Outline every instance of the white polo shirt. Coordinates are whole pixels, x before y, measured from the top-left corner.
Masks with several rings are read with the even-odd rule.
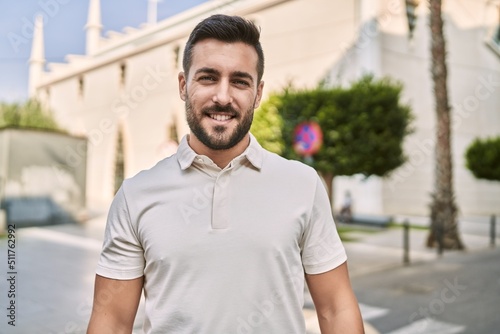
[[[102,253],[97,268],[97,275],[116,279],[133,279],[144,275],[145,312],[144,333],[206,333],[210,334],[259,333],[306,333],[303,312],[304,271],[310,274],[324,273],[346,262],[346,255],[336,230],[325,189],[315,170],[299,162],[287,160],[263,149],[252,135],[249,147],[222,170],[206,156],[198,155],[188,146],[187,137],[183,138],[176,154],[159,162],[156,166],[125,181],[116,195],[109,213]]]

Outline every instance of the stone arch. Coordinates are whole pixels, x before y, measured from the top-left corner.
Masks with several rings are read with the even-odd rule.
[[[113,189],[115,194],[120,187],[124,179],[128,176],[127,172],[129,168],[130,158],[131,160],[129,149],[129,133],[126,126],[125,122],[121,119],[118,124],[116,133],[114,149],[113,174]]]
[[[114,176],[113,185],[114,193],[116,193],[120,187],[125,177],[125,154],[123,142],[123,133],[120,128],[118,129],[115,149],[114,170]]]

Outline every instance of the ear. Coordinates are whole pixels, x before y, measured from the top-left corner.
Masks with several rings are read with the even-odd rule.
[[[256,97],[254,103],[254,109],[258,108],[260,104],[263,92],[264,82],[265,81],[260,81],[257,87],[257,92]]]
[[[187,97],[187,79],[184,72],[180,72],[178,75],[179,91],[180,98],[184,101],[186,101]]]

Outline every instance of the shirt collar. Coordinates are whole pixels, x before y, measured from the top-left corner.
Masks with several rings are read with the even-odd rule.
[[[197,155],[191,148],[188,143],[188,135],[185,135],[181,140],[181,141],[178,147],[176,155],[180,166],[182,170],[184,170],[191,166]]]
[[[246,156],[247,160],[256,168],[261,170],[263,162],[264,154],[264,150],[259,143],[255,137],[250,133],[250,143],[246,150],[243,152],[241,156]]]
[[[245,151],[239,156],[234,159],[233,158],[233,162],[242,162],[245,157],[255,168],[260,169],[262,168],[264,152],[264,150],[253,135],[250,133],[250,141],[249,145]],[[201,156],[196,153],[188,144],[188,136],[190,135],[185,135],[182,139],[178,147],[177,154],[176,154],[178,162],[182,170],[185,170],[191,166],[196,158]]]

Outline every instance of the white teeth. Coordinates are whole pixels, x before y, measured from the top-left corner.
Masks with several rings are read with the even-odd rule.
[[[212,114],[210,115],[209,116],[213,119],[219,121],[225,121],[230,119],[232,117],[228,115]]]

